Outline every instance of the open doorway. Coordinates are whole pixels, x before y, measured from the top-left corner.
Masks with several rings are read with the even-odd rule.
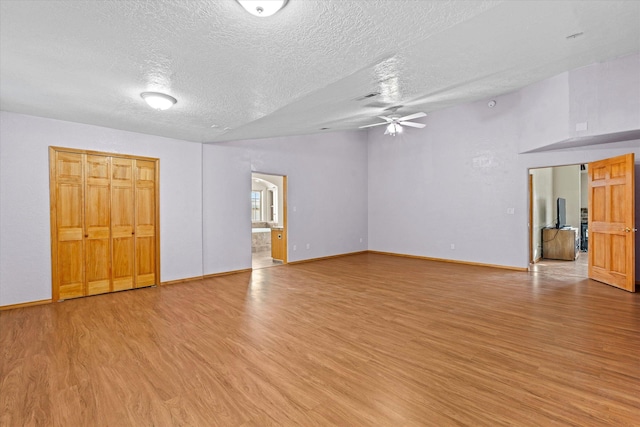
[[[281,265],[287,262],[286,249],[286,176],[259,173],[252,173],[251,197],[252,269],[258,269]]]
[[[529,170],[530,207],[529,214],[531,271],[564,275],[562,264],[572,267],[574,273],[585,270],[575,267],[586,263],[587,278],[634,293],[637,285],[636,279],[635,236],[637,230],[635,223],[635,166],[634,152],[594,161],[587,164]],[[549,259],[561,259],[560,264],[551,261],[550,272],[538,260]],[[560,256],[551,256],[556,249],[554,245],[567,250],[570,255]],[[588,253],[588,260],[576,263],[583,251]],[[556,178],[567,175],[567,182]],[[576,169],[580,173],[576,180]],[[581,227],[575,227],[579,220]],[[570,238],[560,238],[568,234]],[[573,199],[572,204],[566,197]]]
[[[529,216],[530,230],[530,252],[531,272],[588,278],[588,251],[589,247],[588,224],[588,165],[584,164],[529,169],[530,212]]]

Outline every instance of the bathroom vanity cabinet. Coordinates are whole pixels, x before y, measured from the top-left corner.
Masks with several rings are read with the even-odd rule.
[[[271,257],[275,260],[284,260],[285,249],[284,230],[281,228],[275,228],[271,230]]]

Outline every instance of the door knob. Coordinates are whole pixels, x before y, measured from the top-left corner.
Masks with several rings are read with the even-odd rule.
[[[637,228],[633,228],[627,227],[623,230],[628,233],[629,232],[637,232]]]

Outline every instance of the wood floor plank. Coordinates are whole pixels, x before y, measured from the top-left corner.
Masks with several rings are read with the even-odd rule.
[[[288,265],[157,288],[148,288],[0,312],[0,426],[50,425],[54,426],[145,425],[180,426],[437,426],[462,425],[485,426],[640,426],[640,297],[572,274],[563,275],[556,262],[548,271],[541,266],[527,273],[374,254],[360,254],[295,265]]]

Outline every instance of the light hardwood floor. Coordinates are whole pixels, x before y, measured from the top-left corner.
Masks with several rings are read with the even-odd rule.
[[[267,251],[264,251],[252,253],[252,267],[254,270],[264,268],[273,267],[282,265],[282,261],[274,260],[271,256],[271,250]]]
[[[568,277],[588,278],[588,252],[580,252],[578,258],[572,261],[563,260],[543,259],[540,260],[536,263],[531,265],[531,272],[536,273],[545,274],[549,275]]]
[[[523,426],[620,426],[640,424],[640,296],[574,276],[541,272],[527,273],[371,254],[364,254],[296,265],[287,265],[189,283],[117,293],[0,312],[0,426],[167,426],[178,425],[201,426],[418,426],[422,425]]]

